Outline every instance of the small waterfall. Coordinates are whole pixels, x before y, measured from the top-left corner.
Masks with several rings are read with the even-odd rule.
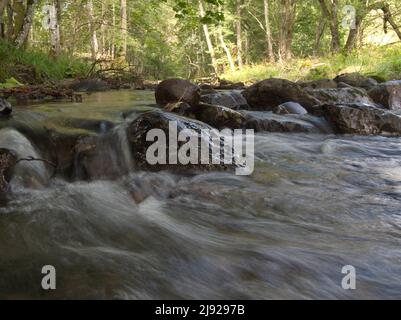
[[[46,165],[43,161],[21,161],[15,166],[13,177],[10,183],[12,187],[16,187],[20,186],[28,188],[36,188],[45,186],[48,182],[49,178],[49,174]],[[0,148],[8,149],[12,151],[17,155],[18,159],[43,159],[39,153],[29,140],[19,132],[13,129],[6,128],[0,130]]]
[[[85,137],[79,141],[74,163],[75,171],[74,178],[88,180],[105,178],[114,179],[130,172],[133,168],[133,162],[127,137],[126,131],[126,127],[124,124],[110,130],[109,132],[101,134],[97,136]]]

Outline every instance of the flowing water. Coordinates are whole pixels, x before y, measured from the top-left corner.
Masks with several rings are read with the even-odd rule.
[[[151,173],[132,170],[123,139],[116,143],[105,142],[104,147],[119,165],[124,164],[126,173],[118,179],[95,179],[89,182],[54,179],[41,188],[13,187],[13,195],[7,205],[0,208],[0,298],[109,299],[221,299],[400,298],[401,287],[401,140],[397,138],[265,133],[257,135],[255,140],[256,166],[253,176],[240,177],[227,173],[204,173],[194,176],[174,174],[167,172]],[[108,120],[124,124],[124,114],[137,110],[144,110],[153,103],[152,93],[123,91],[96,94],[86,97],[84,104],[59,103],[16,108],[15,120],[28,122],[43,117],[48,121],[68,117],[100,121],[99,134],[118,129],[107,129]],[[41,270],[44,265],[54,265],[57,271],[57,290],[50,292],[41,290]],[[355,266],[357,274],[357,290],[348,291],[341,288],[342,268],[346,265]],[[3,130],[0,139],[0,148],[4,140]],[[33,146],[24,146],[24,152]],[[43,168],[36,168],[43,175]]]

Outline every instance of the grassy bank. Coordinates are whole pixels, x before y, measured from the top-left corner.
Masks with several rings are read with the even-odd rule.
[[[359,72],[366,75],[379,77],[387,80],[394,79],[401,79],[401,44],[371,48],[366,48],[346,57],[340,54],[335,56],[314,58],[294,59],[283,64],[278,63],[253,65],[245,66],[242,71],[229,72],[220,77],[235,82],[254,82],[268,78],[277,77],[287,79],[294,81],[301,80],[315,80],[325,78],[333,78],[339,74],[349,72]]]
[[[32,84],[41,83],[49,81],[55,81],[67,78],[74,77],[83,76],[87,74],[90,68],[90,65],[80,60],[66,55],[62,55],[56,59],[49,57],[48,53],[37,50],[28,49],[26,50],[18,50],[4,42],[0,42],[0,83],[4,83],[8,81],[13,81],[12,77],[24,84]]]

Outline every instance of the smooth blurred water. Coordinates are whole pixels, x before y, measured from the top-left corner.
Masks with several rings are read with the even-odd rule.
[[[194,176],[172,174],[168,172],[152,173],[133,171],[116,180],[70,183],[54,179],[46,189],[19,188],[6,207],[0,207],[0,298],[69,299],[273,299],[400,298],[401,287],[401,140],[397,138],[265,133],[256,135],[255,148],[257,161],[254,174],[249,177],[238,177],[229,173],[205,173]],[[96,105],[92,100],[100,99],[110,106],[101,105],[97,112],[117,115],[121,110],[153,103],[149,93],[120,92],[95,95],[82,105],[60,104],[18,109],[17,118],[34,111],[47,112],[74,113],[78,116],[89,117]],[[41,289],[41,268],[45,265],[55,265],[57,272],[57,290],[48,293]],[[343,291],[341,268],[352,264],[357,270],[357,290]],[[113,105],[115,97],[121,99]]]

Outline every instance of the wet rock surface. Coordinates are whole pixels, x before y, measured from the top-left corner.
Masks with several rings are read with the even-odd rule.
[[[15,153],[8,149],[0,148],[0,202],[1,200],[2,195],[3,195],[7,192],[9,187],[9,183],[11,179],[12,171],[13,170],[15,166],[17,161],[17,157]]]
[[[401,80],[395,80],[379,84],[371,88],[368,92],[368,94],[375,103],[380,105],[387,109],[394,110],[401,110]]]
[[[349,88],[327,89],[319,89],[307,90],[308,93],[319,101],[319,104],[339,104],[341,103],[346,104],[350,103],[363,104],[367,104],[374,105],[374,103],[365,90],[358,88],[347,87]]]
[[[389,111],[369,105],[359,104],[327,104],[317,107],[316,110],[325,117],[328,122],[332,125],[336,133],[343,134],[376,135],[401,135],[401,117]]]
[[[1,98],[0,99],[0,117],[7,117],[11,115],[12,111],[12,107],[10,103],[8,101]]]
[[[211,151],[208,158],[208,164],[201,164],[201,147],[206,145],[206,149],[210,151],[215,142],[210,140],[211,136],[201,136],[202,131],[207,130],[212,131],[214,128],[202,122],[159,110],[142,113],[141,115],[129,124],[127,131],[127,135],[134,161],[135,167],[143,169],[147,169],[152,171],[169,170],[184,170],[187,172],[201,170],[225,170],[230,167],[223,164],[212,164],[213,157],[220,157],[220,154],[215,154]],[[167,143],[166,154],[167,164],[150,164],[147,158],[147,152],[149,148],[156,141],[147,141],[147,136],[150,130],[154,129],[158,129],[165,133],[168,142],[170,138],[176,139],[170,136],[169,131],[170,127],[173,123],[177,125],[177,133],[179,134],[184,130],[189,129],[195,134],[194,138],[198,143],[198,155],[194,161],[196,164],[189,163],[185,165],[176,160],[171,163],[170,156],[177,160],[178,150],[188,141],[178,141],[177,150],[171,149]],[[215,146],[220,148],[220,140]]]
[[[241,111],[246,119],[244,127],[248,129],[253,129],[257,132],[272,132],[295,133],[324,133],[324,131],[320,128],[311,122],[304,119],[297,115],[286,115],[286,116],[274,114],[270,112],[250,111]],[[328,128],[327,131],[331,131]]]
[[[240,91],[230,91],[226,92],[218,92],[202,95],[201,102],[208,104],[216,105],[220,105],[232,109],[237,110],[244,109],[246,110],[250,108],[245,98]]]
[[[287,102],[285,103],[280,105],[276,108],[273,111],[273,113],[282,115],[291,114],[298,114],[303,115],[308,113],[306,109],[301,106],[300,104],[293,102]]]

